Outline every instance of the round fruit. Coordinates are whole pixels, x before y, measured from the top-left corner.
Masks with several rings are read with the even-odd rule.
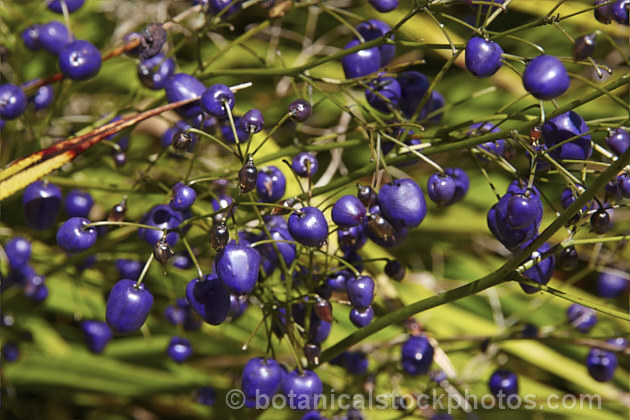
[[[361,328],[369,325],[373,318],[374,312],[371,306],[362,310],[357,308],[353,308],[350,312],[349,316],[351,321],[357,328]]]
[[[395,109],[398,109],[402,95],[400,85],[397,79],[390,77],[378,77],[368,83],[368,87],[365,91],[366,100],[372,107],[384,113],[389,114]]]
[[[371,5],[378,11],[382,13],[386,13],[390,12],[394,10],[398,7],[399,1],[400,0],[368,0]]]
[[[28,102],[32,104],[35,110],[41,110],[47,108],[52,102],[54,98],[54,89],[50,86],[46,85],[41,87],[37,89],[36,93],[28,98]]]
[[[297,99],[290,104],[288,108],[288,114],[293,121],[299,122],[303,122],[307,120],[310,116],[312,112],[312,108],[311,104],[307,101],[303,99]]]
[[[323,385],[318,375],[314,372],[305,368],[301,374],[296,370],[286,374],[282,382],[282,392],[288,399],[288,406],[292,409],[309,410],[316,409],[316,406],[319,401],[319,397],[323,390]]]
[[[384,36],[391,31],[391,27],[383,21],[376,19],[371,19],[356,26],[356,30],[363,36],[366,42]],[[386,44],[378,46],[381,56],[381,67],[385,66],[393,60],[396,50],[396,46],[392,44]],[[388,39],[394,39],[393,33]]]
[[[60,189],[55,185],[51,183],[42,181],[35,181],[26,187],[23,194],[22,201],[24,219],[27,226],[39,230],[45,230],[49,229],[54,225],[60,210],[62,201],[62,195]]]
[[[595,6],[600,5],[604,3],[608,3],[594,9],[594,15],[596,19],[600,22],[604,24],[610,24],[613,19],[612,7],[612,3],[610,3],[610,0],[595,0],[594,3]]]
[[[611,4],[611,9],[612,17],[617,23],[628,26],[630,21],[630,0],[617,0]]]
[[[554,255],[552,254],[523,272],[523,276],[540,284],[545,285],[549,282],[555,268],[556,260]],[[551,249],[551,245],[548,243],[544,243],[533,253],[530,259],[537,259],[543,254]],[[523,284],[519,284],[525,293],[531,294],[537,292],[539,289],[533,286]]]
[[[150,58],[140,61],[137,67],[137,71],[138,77],[143,85],[150,89],[156,90],[164,88],[169,78],[174,74],[175,68],[175,62],[172,57],[167,57],[162,53],[158,53],[158,54]]]
[[[312,153],[308,152],[299,152],[294,158],[291,165],[293,170],[298,176],[303,177],[307,177],[316,173],[318,169],[318,162],[316,157]]]
[[[40,49],[39,40],[39,31],[41,25],[37,24],[30,26],[23,30],[21,36],[25,46],[32,51],[36,51]]]
[[[182,363],[191,356],[193,352],[191,344],[189,340],[181,337],[172,337],[167,348],[167,353],[169,357],[178,363]]]
[[[491,76],[499,70],[502,65],[501,58],[503,51],[501,47],[494,41],[488,41],[479,37],[473,37],[467,42],[465,53],[465,64],[468,71],[478,78],[483,78]]]
[[[73,217],[80,217],[87,218],[90,211],[94,203],[91,195],[87,192],[76,189],[72,189],[66,196],[65,201],[65,211],[68,216]]]
[[[619,174],[616,179],[616,184],[620,195],[625,198],[630,198],[630,172]]]
[[[51,21],[39,26],[39,35],[37,41],[40,47],[54,55],[58,55],[65,46],[72,41],[69,32],[65,25],[58,21]]]
[[[466,172],[459,168],[445,168],[444,171],[445,173],[453,178],[455,182],[455,192],[453,196],[449,202],[444,205],[451,205],[460,201],[463,199],[468,191],[470,183],[469,178]]]
[[[369,362],[366,353],[359,351],[349,351],[345,357],[344,366],[348,373],[352,375],[362,375],[366,373],[368,369]]]
[[[446,173],[435,173],[429,177],[427,185],[427,191],[430,199],[438,205],[446,205],[451,201],[455,193],[456,188],[456,184],[454,179]]]
[[[406,273],[406,267],[397,260],[393,259],[389,260],[385,266],[384,271],[389,277],[397,281],[402,281]]]
[[[113,287],[108,298],[106,306],[106,319],[107,323],[114,332],[121,335],[128,334],[138,331],[143,324],[145,323],[153,304],[153,295],[145,288],[144,283],[137,287],[135,281],[124,279],[117,282]]]
[[[60,70],[64,75],[70,79],[77,80],[84,80],[89,79],[96,75],[99,71],[101,66],[101,56],[99,51],[94,45],[87,41],[83,40],[77,40],[68,44],[59,52],[58,63]]]
[[[4,250],[8,259],[9,267],[13,270],[26,266],[31,256],[31,242],[25,238],[20,236],[17,236],[10,239],[5,245]]]
[[[586,359],[586,366],[588,371],[592,378],[599,382],[609,382],[614,376],[614,372],[618,364],[617,356],[612,352],[596,348],[592,348],[589,352]]]
[[[203,109],[207,112],[219,118],[228,118],[228,106],[231,111],[234,106],[235,98],[233,93],[227,85],[221,84],[215,84],[206,89],[202,94],[200,102]]]
[[[401,89],[401,98],[400,107],[406,117],[411,118],[419,105],[423,97],[430,87],[430,82],[427,76],[420,72],[411,70],[400,73],[397,78]]]
[[[126,279],[137,280],[141,273],[143,267],[143,263],[139,261],[132,260],[126,259],[116,259],[115,265],[119,273],[120,279]]]
[[[65,251],[71,253],[78,253],[87,250],[95,243],[98,236],[97,231],[94,227],[85,228],[90,222],[89,220],[81,217],[72,217],[65,222],[59,229],[57,232],[56,237],[57,244]]]
[[[260,169],[258,172],[256,187],[258,195],[261,201],[270,203],[278,201],[285,193],[286,185],[286,179],[284,175],[280,170],[280,169],[274,166],[270,166]]]
[[[244,368],[242,373],[241,388],[245,396],[245,405],[250,408],[256,407],[258,403],[257,397],[264,396],[270,399],[277,393],[285,376],[285,372],[278,362],[273,359],[253,358],[248,361]]]
[[[532,224],[541,215],[542,203],[536,194],[515,194],[508,200],[507,207],[507,220],[511,227],[517,229],[524,228]]]
[[[366,211],[365,207],[358,198],[352,195],[345,195],[338,199],[333,206],[331,214],[333,222],[342,227],[350,227],[360,225],[363,221],[365,217]]]
[[[91,353],[98,354],[102,353],[108,343],[113,337],[114,334],[106,322],[93,320],[82,321],[80,327],[83,334],[84,341]]]
[[[403,369],[411,375],[427,374],[432,363],[434,355],[434,349],[427,338],[423,336],[411,336],[402,346],[402,356],[401,360]]]
[[[381,65],[381,55],[378,47],[373,47],[369,48],[363,49],[347,55],[342,58],[342,65],[346,78],[349,79],[362,77],[378,71]],[[352,39],[345,47],[346,50],[361,45],[360,40]]]
[[[26,109],[28,99],[20,87],[13,84],[4,84],[0,86],[0,117],[7,120],[11,120],[20,116]]]
[[[619,156],[623,154],[630,146],[630,133],[626,130],[622,128],[617,128],[611,132],[605,139],[606,143],[612,152]]]
[[[627,289],[630,281],[619,273],[605,271],[599,273],[597,278],[596,287],[597,295],[606,298],[615,298],[624,293]]]
[[[222,250],[218,253],[215,262],[217,274],[230,291],[237,295],[248,294],[253,290],[259,275],[259,269],[261,262],[261,255],[256,249],[241,241],[241,244],[230,243]]]
[[[530,61],[523,73],[523,84],[526,90],[538,99],[552,99],[561,95],[569,88],[570,80],[566,69],[562,63],[555,57],[547,55],[541,55]]]
[[[383,215],[395,225],[399,227],[408,228],[413,228],[418,226],[426,216],[427,208],[424,196],[422,190],[415,181],[408,179],[400,179],[391,183],[383,185],[379,191],[378,196],[378,200]]]
[[[548,153],[555,159],[587,160],[591,155],[592,151],[591,136],[587,133],[589,129],[582,117],[574,111],[569,111],[544,122],[542,135],[547,147],[550,148],[570,138],[576,138],[555,148]]]
[[[518,377],[512,372],[505,369],[497,369],[490,377],[488,385],[491,393],[499,398],[507,400],[511,397],[518,396]]]
[[[256,109],[250,109],[243,115],[240,121],[241,128],[247,133],[254,134],[260,132],[264,127],[264,119],[262,114],[260,110]]]
[[[142,218],[140,223],[145,224],[163,229],[173,229],[179,226],[183,219],[182,215],[167,205],[156,205]],[[152,229],[140,228],[137,234],[152,246],[162,238],[163,232],[159,230]],[[179,234],[176,232],[171,232],[166,235],[166,241],[170,247],[173,247],[179,239]]]
[[[216,399],[216,394],[213,388],[209,386],[202,386],[196,390],[193,394],[193,398],[195,402],[208,406],[213,406]]]
[[[315,207],[305,207],[289,215],[288,226],[289,233],[296,241],[306,246],[315,247],[320,247],[326,242],[328,235],[328,225],[322,211]]]
[[[170,77],[166,82],[164,87],[166,98],[169,103],[177,102],[182,100],[200,97],[206,89],[204,85],[199,80],[192,76],[185,73],[177,73]],[[191,103],[178,108],[175,111],[181,116],[185,118],[193,118],[203,112],[198,100]]]
[[[592,215],[590,219],[591,229],[594,233],[599,234],[604,234],[609,231],[612,226],[612,221],[610,215],[607,211],[600,208],[594,213]]]
[[[85,1],[86,0],[50,0],[47,4],[48,9],[54,12],[59,14],[63,14],[63,8],[61,3],[64,2],[68,13],[72,13],[82,7]]]
[[[338,243],[341,250],[345,253],[353,252],[362,248],[367,241],[367,237],[365,233],[365,228],[366,224],[365,222],[356,226],[350,227],[341,227],[337,229]]]
[[[567,318],[569,323],[580,332],[587,333],[592,329],[597,322],[597,318],[594,311],[592,309],[579,304],[571,304],[567,310]]]
[[[172,196],[169,205],[173,210],[178,211],[183,211],[187,210],[191,207],[195,200],[197,195],[194,189],[186,185],[179,181],[172,189]]]
[[[348,297],[353,307],[364,310],[371,306],[374,299],[374,295],[375,283],[371,276],[363,275],[365,276],[352,277],[347,280],[346,285],[346,289]]]
[[[559,268],[566,271],[570,271],[576,268],[578,264],[578,254],[574,246],[570,246],[563,249],[558,253],[557,258],[557,263]]]
[[[228,315],[231,303],[230,298],[230,293],[222,280],[216,274],[208,274],[201,281],[197,278],[189,282],[186,288],[186,298],[194,312],[210,325],[218,325],[224,322]]]
[[[597,33],[588,34],[575,39],[574,43],[571,50],[573,58],[576,60],[583,60],[588,58],[592,56],[595,50],[595,44]]]

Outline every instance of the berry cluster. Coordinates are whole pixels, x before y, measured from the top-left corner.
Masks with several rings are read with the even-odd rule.
[[[628,28],[629,0],[601,0],[568,8],[560,1],[546,14],[519,0],[312,2],[211,0],[165,5],[151,18],[138,12],[144,3],[127,2],[137,13],[125,24],[115,12],[93,1],[54,0],[37,9],[31,4],[6,6],[12,33],[3,42],[0,91],[2,242],[0,273],[5,300],[2,310],[2,354],[8,365],[6,395],[16,396],[9,410],[23,416],[26,395],[52,383],[71,388],[84,416],[84,392],[146,398],[137,403],[162,418],[179,409],[185,418],[199,409],[156,400],[185,390],[197,405],[215,406],[204,413],[228,416],[228,408],[217,402],[229,388],[240,388],[250,415],[260,402],[282,394],[302,419],[370,417],[368,411],[320,407],[318,396],[328,389],[401,391],[416,395],[434,389],[453,398],[469,387],[510,403],[519,399],[519,383],[543,390],[594,391],[596,382],[610,382],[605,399],[627,391],[627,305],[629,273],[630,136],[627,109],[630,59],[619,38]],[[412,406],[406,414],[434,419],[452,418],[438,410]],[[585,366],[579,384],[570,384],[576,359]],[[567,363],[556,374],[542,354]],[[77,384],[66,378],[78,373],[98,379]],[[66,372],[54,367],[74,358],[78,361]],[[91,27],[107,20],[107,35]],[[21,66],[26,54],[38,65]],[[107,398],[94,404],[107,413]],[[41,380],[27,373],[43,368]],[[115,402],[128,415],[134,408]]]

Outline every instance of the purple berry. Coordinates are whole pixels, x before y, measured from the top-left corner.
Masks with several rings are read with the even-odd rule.
[[[366,214],[366,210],[365,207],[357,197],[352,195],[345,195],[338,199],[333,206],[331,214],[333,222],[342,227],[351,227],[359,225],[363,222]]]
[[[595,44],[597,33],[592,33],[576,38],[572,47],[571,52],[574,60],[583,60],[588,58],[592,56],[595,50],[596,42]]]
[[[68,13],[72,13],[82,7],[85,1],[86,0],[52,0],[46,3],[49,10],[53,11],[54,13],[63,14],[62,1],[65,3]]]
[[[303,177],[307,177],[316,173],[318,169],[318,162],[316,157],[312,153],[308,152],[299,152],[294,158],[291,165],[294,172],[299,176]]]
[[[418,226],[426,216],[427,208],[424,196],[422,190],[415,181],[408,179],[400,179],[391,183],[383,185],[379,191],[378,196],[378,200],[382,214],[395,225],[399,227],[408,228],[413,228]]]
[[[94,203],[94,202],[90,194],[87,192],[76,189],[72,189],[66,196],[65,201],[65,211],[68,216],[73,217],[80,217],[87,218],[90,211]]]
[[[383,21],[376,19],[371,19],[356,26],[356,30],[363,36],[366,42],[384,36],[391,31],[391,27]],[[396,46],[392,44],[385,44],[378,47],[381,55],[381,67],[384,67],[392,61],[395,55],[396,50]],[[388,38],[393,40],[395,35],[391,34]]]
[[[372,307],[371,306],[362,310],[357,308],[353,308],[350,312],[349,316],[351,321],[357,328],[361,328],[366,326],[372,321],[374,314]]]
[[[170,77],[166,82],[164,87],[166,98],[169,103],[177,102],[182,100],[200,97],[204,92],[206,90],[204,85],[199,80],[192,76],[185,73],[177,73]],[[194,118],[203,111],[198,101],[193,102],[176,109],[176,112],[181,116],[185,118]]]
[[[215,261],[217,274],[231,292],[239,296],[252,292],[256,284],[258,278],[261,261],[261,255],[256,249],[242,242],[240,244],[230,243],[222,250],[218,253]]]
[[[595,19],[604,24],[609,24],[613,21],[612,5],[609,0],[595,0],[594,3],[595,6],[605,3],[609,3],[595,9],[594,10]]]
[[[386,13],[390,12],[394,10],[398,7],[399,0],[368,0],[371,5],[372,5],[374,9],[381,13]]]
[[[210,406],[214,405],[216,397],[216,394],[213,388],[209,386],[202,386],[195,391],[193,395],[194,401],[198,403],[203,405]]]
[[[184,338],[175,336],[176,337],[172,337],[167,348],[167,353],[169,357],[178,363],[182,363],[191,356],[193,352],[191,344],[189,340]]]
[[[7,120],[11,120],[20,116],[26,109],[28,99],[25,94],[19,86],[12,84],[4,84],[0,86],[0,117]]]
[[[619,156],[623,154],[630,146],[630,133],[626,130],[622,128],[617,128],[610,133],[606,138],[606,143],[612,152]]]
[[[618,0],[611,4],[611,9],[612,17],[617,23],[628,26],[630,21],[630,0]]]
[[[163,89],[166,85],[168,79],[174,74],[175,68],[175,61],[170,57],[167,58],[163,53],[158,53],[158,54],[150,58],[140,61],[137,67],[137,71],[138,77],[143,85],[150,89],[154,90]]]
[[[365,276],[352,277],[347,280],[346,285],[346,290],[350,301],[355,308],[364,310],[371,306],[374,299],[374,292],[375,286],[374,281],[370,276],[364,275]]]
[[[286,183],[285,177],[278,167],[272,166],[262,168],[258,172],[256,190],[261,201],[270,203],[278,201],[285,193]]]
[[[262,402],[257,401],[257,397],[264,397],[271,399],[278,391],[282,383],[285,376],[285,371],[278,362],[273,359],[253,358],[248,361],[242,372],[241,387],[245,397],[245,404],[247,407],[254,408]]]
[[[36,51],[40,49],[39,38],[39,32],[41,24],[36,24],[28,27],[22,32],[21,36],[24,43],[27,48],[32,51]]]
[[[102,353],[109,341],[113,338],[114,334],[106,322],[93,320],[82,321],[80,327],[83,334],[84,341],[91,353],[98,354]]]
[[[459,168],[445,168],[444,170],[446,174],[450,176],[454,179],[456,187],[453,196],[449,202],[444,205],[451,205],[460,201],[463,199],[468,191],[470,183],[468,176],[465,171]]]
[[[183,220],[182,214],[174,210],[167,205],[156,205],[141,219],[140,223],[149,225],[163,229],[173,229],[179,226],[179,225]],[[162,237],[162,231],[151,229],[140,228],[137,234],[152,246]],[[173,247],[179,238],[179,234],[176,232],[171,232],[166,235],[166,241],[170,247]]]
[[[310,116],[312,112],[312,108],[311,104],[307,101],[303,99],[297,99],[290,104],[288,108],[288,114],[293,121],[299,122],[303,122],[307,120]]]
[[[241,128],[247,133],[255,134],[261,131],[264,127],[264,121],[263,116],[261,111],[257,109],[251,109],[242,116],[240,122]]]
[[[523,275],[529,279],[545,286],[550,280],[554,270],[556,261],[553,254],[549,256],[523,272]],[[531,255],[530,259],[535,259],[552,248],[548,243],[544,243]],[[535,287],[523,284],[519,284],[525,293],[531,294],[537,292],[539,289]]]
[[[135,332],[145,323],[153,304],[153,295],[145,288],[144,283],[137,287],[135,281],[124,279],[116,283],[113,287],[108,298],[106,306],[106,317],[107,323],[114,332],[121,335],[128,334]]]
[[[432,363],[434,355],[434,349],[427,338],[424,336],[411,336],[402,346],[401,352],[402,354],[401,361],[403,369],[410,375],[414,375],[427,374]]]
[[[570,80],[566,69],[562,63],[555,57],[547,55],[541,55],[530,61],[523,74],[523,84],[526,90],[535,97],[539,99],[552,99],[561,95],[569,88]]]
[[[306,246],[315,247],[319,247],[326,242],[328,235],[328,224],[321,210],[315,207],[305,207],[289,215],[288,226],[289,233],[296,241]]]
[[[587,133],[589,129],[582,117],[574,111],[569,111],[544,122],[542,135],[546,145],[549,148],[570,138],[577,137],[577,138],[554,149],[549,154],[555,159],[587,160],[592,154],[591,136]]]
[[[210,274],[205,276],[202,280],[194,279],[187,284],[186,291],[186,298],[192,309],[206,322],[211,325],[218,325],[224,322],[228,315],[230,308],[230,293],[222,280],[216,275]]]
[[[234,107],[235,99],[234,94],[227,85],[221,84],[215,84],[206,89],[202,94],[200,102],[203,109],[214,116],[220,118],[224,118],[228,117],[228,106],[231,111]]]
[[[286,374],[282,382],[282,392],[288,399],[288,405],[290,409],[310,410],[315,409],[319,400],[318,396],[323,393],[323,385],[318,375],[312,371],[304,369],[301,375],[297,370]]]
[[[60,70],[64,75],[70,79],[77,80],[86,80],[92,78],[99,72],[101,65],[101,56],[99,51],[94,45],[87,41],[83,40],[78,40],[68,44],[59,52],[58,63]]]
[[[54,90],[50,85],[45,85],[38,88],[35,94],[28,97],[28,102],[33,105],[33,107],[36,111],[44,109],[48,107],[52,102],[54,98]],[[24,84],[28,86],[28,83]]]
[[[169,205],[173,210],[178,211],[183,211],[187,210],[191,207],[194,202],[196,198],[196,193],[194,189],[186,185],[179,181],[172,189],[172,196]]]
[[[118,270],[120,279],[126,279],[137,280],[141,273],[144,264],[142,262],[133,260],[125,259],[116,259],[115,264],[117,270]]]
[[[455,180],[448,174],[437,173],[430,176],[427,185],[427,191],[430,199],[435,203],[441,206],[449,204],[455,194],[456,188]]]
[[[504,398],[506,402],[510,397],[518,396],[518,377],[512,372],[505,369],[497,369],[491,376],[488,383],[489,388],[491,393],[497,397]]]
[[[36,303],[41,303],[47,298],[48,294],[48,289],[42,276],[37,275],[30,277],[26,278],[23,284],[23,289],[25,297],[30,300]]]
[[[65,46],[72,41],[71,37],[65,25],[58,21],[50,21],[50,22],[40,25],[39,30],[38,43],[40,47],[54,55],[58,55]]]
[[[366,100],[372,107],[379,111],[387,114],[391,113],[393,109],[398,109],[402,96],[401,87],[397,79],[390,77],[378,77],[368,83],[368,87],[365,91]]]
[[[589,352],[586,359],[586,366],[588,371],[592,378],[599,382],[607,382],[613,379],[615,370],[617,369],[618,361],[616,354],[609,351],[596,348],[592,348]]]
[[[478,78],[484,78],[494,75],[502,66],[501,58],[503,51],[501,47],[494,41],[488,41],[479,37],[473,37],[467,42],[465,53],[465,64],[468,71]]]
[[[401,101],[400,106],[403,113],[407,118],[411,118],[419,105],[423,97],[428,90],[430,85],[430,82],[427,76],[417,71],[412,71],[401,72],[397,78],[401,88]]]
[[[357,51],[343,57],[342,60],[342,65],[346,78],[349,79],[362,77],[378,71],[381,65],[381,55],[378,47],[372,47]],[[361,44],[359,40],[353,39],[345,47],[346,50],[357,46]]]
[[[597,295],[606,298],[615,298],[623,294],[628,288],[630,281],[621,275],[614,272],[609,272],[605,271],[599,273],[596,282],[596,289]]]
[[[45,230],[49,229],[54,225],[60,210],[62,201],[62,195],[60,190],[56,185],[42,181],[35,181],[25,188],[22,199],[23,213],[25,221],[27,226],[39,230]]]
[[[25,238],[20,236],[16,236],[7,241],[4,248],[5,253],[8,258],[9,266],[12,270],[18,269],[27,265],[31,255],[31,242]]]
[[[568,322],[577,330],[583,333],[587,333],[594,327],[597,322],[597,318],[594,311],[592,309],[579,304],[573,304],[568,307],[566,315]]]
[[[20,354],[18,345],[16,343],[8,342],[3,345],[1,351],[3,357],[6,362],[12,362],[18,359]]]
[[[56,237],[57,244],[65,251],[71,253],[78,253],[87,250],[95,243],[98,236],[96,229],[92,227],[86,228],[86,227],[90,222],[89,220],[81,217],[72,217],[63,224],[57,232]]]

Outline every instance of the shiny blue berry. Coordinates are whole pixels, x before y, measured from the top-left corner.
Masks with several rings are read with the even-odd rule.
[[[57,232],[56,237],[57,244],[65,251],[71,253],[78,253],[87,250],[95,243],[98,236],[97,231],[94,227],[86,227],[90,222],[89,220],[82,217],[70,217],[60,228]]]
[[[526,90],[535,97],[539,99],[552,99],[561,95],[569,88],[570,80],[566,69],[560,60],[555,57],[547,55],[541,55],[530,61],[523,73],[523,84]]]
[[[115,335],[106,322],[93,320],[88,320],[81,322],[80,328],[83,334],[83,338],[86,345],[91,352],[95,354],[99,354],[103,352],[106,346],[113,337]]]
[[[224,118],[228,117],[228,106],[230,111],[234,108],[235,99],[234,94],[226,84],[215,84],[206,89],[202,94],[200,102],[203,109],[212,115],[219,118]]]
[[[84,80],[92,78],[99,72],[102,63],[100,52],[94,45],[87,41],[83,40],[78,40],[68,44],[59,52],[58,63],[60,70],[64,75],[70,79],[77,80]]]
[[[494,41],[488,41],[479,37],[473,37],[466,43],[465,58],[465,65],[468,71],[478,78],[484,78],[489,77],[496,73],[502,66],[501,58],[503,51],[501,47]]]
[[[328,235],[328,224],[321,210],[315,207],[305,207],[293,213],[289,216],[288,225],[288,229],[292,237],[298,242],[306,246],[314,247],[318,247],[322,245],[326,242]]]
[[[299,176],[303,177],[307,177],[316,173],[318,169],[318,161],[316,157],[312,153],[308,152],[299,152],[293,159],[291,167],[295,173]]]
[[[347,79],[357,78],[365,76],[375,72],[381,67],[381,55],[378,47],[373,47],[369,48],[365,48],[345,56],[342,59],[342,66]],[[347,44],[344,49],[349,49],[361,45],[359,40],[354,39]]]
[[[402,345],[401,352],[402,354],[401,361],[403,369],[410,375],[416,375],[427,374],[432,363],[434,355],[434,349],[427,338],[423,336],[412,336]]]
[[[11,120],[19,117],[26,109],[28,99],[25,94],[19,86],[12,84],[4,84],[0,86],[0,117],[6,120]]]
[[[182,363],[190,357],[193,353],[192,345],[189,340],[184,338],[175,336],[171,338],[167,348],[167,353],[169,357],[173,360],[178,363]]]
[[[186,298],[194,312],[210,325],[219,325],[227,318],[230,307],[230,293],[222,280],[216,274],[210,274],[205,276],[202,280],[194,279],[187,284],[186,291]]]
[[[167,58],[163,53],[158,53],[158,54],[150,58],[140,61],[137,67],[137,73],[139,79],[143,85],[150,89],[157,90],[165,87],[168,79],[174,74],[175,68],[175,61],[170,57]]]

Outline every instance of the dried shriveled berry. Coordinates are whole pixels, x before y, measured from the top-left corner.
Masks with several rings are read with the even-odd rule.
[[[121,202],[112,207],[108,216],[108,221],[122,221],[124,218],[126,214],[127,209],[126,200],[123,199]]]
[[[312,343],[307,343],[304,347],[304,354],[309,364],[316,366],[319,364],[319,358],[321,354],[321,349],[320,345]]]
[[[153,251],[154,257],[165,267],[172,256],[173,252],[171,248],[165,239],[161,238],[160,240],[155,243]]]
[[[571,52],[574,59],[577,60],[583,60],[589,57],[591,57],[594,52],[596,45],[596,33],[585,35],[575,39]]]
[[[160,23],[150,23],[143,31],[141,34],[140,47],[140,51],[139,55],[141,59],[148,59],[158,54],[167,40],[167,33]]]
[[[243,194],[247,193],[253,190],[256,186],[258,171],[253,161],[253,156],[249,155],[247,160],[245,164],[239,171],[238,177],[240,190],[240,193]]]
[[[176,153],[182,153],[186,151],[191,145],[193,140],[189,132],[183,130],[179,130],[174,133],[171,144],[173,148]]]
[[[574,247],[570,245],[570,247],[565,248],[560,251],[557,256],[557,263],[558,267],[565,271],[569,271],[573,270],[577,267],[578,261],[578,254]]]
[[[217,222],[219,223],[214,223],[210,232],[210,239],[211,245],[217,252],[225,248],[229,240],[229,231],[224,222]]]
[[[317,299],[316,304],[315,302],[314,308],[316,315],[322,320],[328,322],[332,322],[333,318],[332,313],[332,307],[329,301],[322,299]]]
[[[604,209],[599,209],[592,215],[590,220],[591,226],[592,231],[598,234],[603,234],[609,231],[612,225],[612,222],[610,216],[607,211],[603,210]]]

